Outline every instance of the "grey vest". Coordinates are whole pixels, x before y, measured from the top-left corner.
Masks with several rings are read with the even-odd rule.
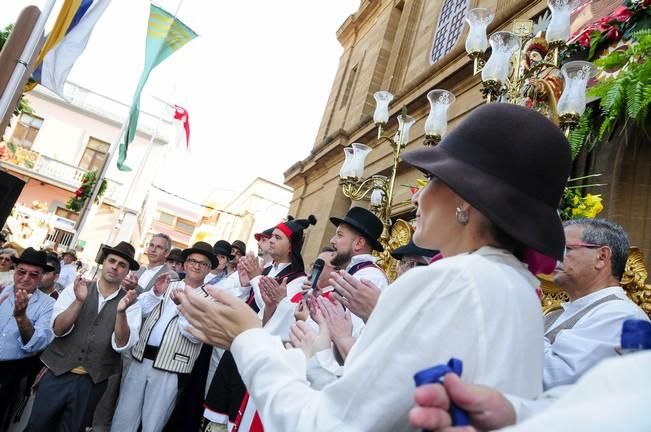
[[[153,365],[154,368],[174,373],[189,374],[192,370],[194,364],[199,354],[202,344],[195,344],[182,335],[178,326],[178,315],[175,315],[166,326],[156,359]],[[169,296],[170,292],[174,289],[184,286],[184,282],[180,281],[170,283],[167,291],[163,298],[147,317],[144,321],[141,328],[139,341],[132,350],[133,357],[138,361],[143,361],[145,347],[147,344],[151,332],[159,319],[165,304],[172,301]],[[199,293],[205,297],[209,295],[202,289]]]
[[[83,367],[88,373],[94,383],[98,383],[119,372],[121,367],[121,355],[113,350],[111,340],[115,325],[117,308],[118,303],[125,294],[124,290],[120,289],[117,296],[105,303],[98,315],[98,294],[96,282],[90,282],[88,286],[88,294],[72,330],[68,335],[54,339],[53,343],[42,353],[41,360],[57,377],[79,366]]]

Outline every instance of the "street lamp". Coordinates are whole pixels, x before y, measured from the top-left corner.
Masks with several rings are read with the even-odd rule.
[[[386,141],[391,145],[393,152],[393,162],[390,176],[374,175],[364,179],[363,175],[366,159],[372,149],[367,145],[359,143],[354,143],[349,147],[344,148],[344,160],[339,173],[342,190],[345,196],[353,200],[370,200],[370,210],[380,218],[383,224],[384,228],[380,241],[386,250],[378,256],[378,265],[386,270],[391,269],[393,262],[390,253],[394,249],[392,239],[393,235],[391,223],[391,209],[396,176],[401,152],[406,146],[409,141],[410,129],[417,120],[408,115],[405,107],[397,117],[398,126],[395,135],[385,134],[385,128],[389,121],[389,105],[395,96],[386,91],[379,91],[374,94],[376,104],[373,119],[378,131],[377,138],[380,144]],[[429,92],[427,96],[431,109],[425,123],[425,138],[423,144],[429,146],[438,144],[447,131],[448,109],[455,100],[455,96],[447,90],[436,89]],[[410,237],[400,240],[407,244]],[[400,225],[402,230],[406,223]]]

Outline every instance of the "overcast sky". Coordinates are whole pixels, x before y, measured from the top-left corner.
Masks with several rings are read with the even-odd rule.
[[[178,193],[198,199],[207,199],[212,189],[240,189],[259,176],[282,183],[282,173],[295,162],[307,156],[313,144],[342,51],[335,33],[344,20],[358,9],[359,0],[272,0],[226,1],[182,0],[178,18],[201,35],[155,68],[144,91],[167,100],[174,88],[173,102],[186,108],[190,114],[192,155],[189,164],[173,174]],[[142,69],[149,4],[142,0],[113,0],[95,28],[85,52],[75,65],[68,80],[129,104]],[[15,20],[22,8],[31,3],[41,7],[46,0],[4,0],[0,20],[2,27]],[[162,0],[156,3],[172,13],[177,9],[180,0]],[[51,25],[63,0],[58,0],[47,28]],[[127,164],[135,168],[137,161],[128,160]]]

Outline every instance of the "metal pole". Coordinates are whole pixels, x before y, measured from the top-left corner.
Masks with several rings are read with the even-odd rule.
[[[150,157],[154,142],[158,136],[159,130],[163,122],[163,119],[168,109],[171,105],[171,100],[173,99],[176,87],[175,83],[168,98],[168,102],[163,101],[163,107],[160,112],[156,126],[152,134],[142,159],[139,164],[137,171],[129,185],[127,192],[117,213],[112,229],[109,232],[105,244],[111,244],[115,240],[113,237],[120,224],[120,217],[124,210],[135,188],[137,181],[141,176],[144,170],[145,165]]]
[[[12,110],[11,102],[18,91],[22,91],[21,87],[21,83],[36,50],[44,30],[46,22],[57,0],[48,0],[45,5],[42,12],[39,17],[27,42],[19,59],[16,60],[16,65],[4,91],[0,97],[0,119],[4,119],[8,112]]]

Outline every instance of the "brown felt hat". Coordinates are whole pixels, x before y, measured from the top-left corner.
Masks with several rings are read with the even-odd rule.
[[[569,175],[572,161],[570,146],[566,138],[556,125],[536,111],[517,105],[505,103],[492,103],[481,106],[468,115],[437,147],[419,149],[402,155],[402,160],[424,172],[432,174],[446,184],[457,194],[485,216],[494,224],[525,246],[557,259],[563,259],[565,241],[562,223],[557,210]]]
[[[135,254],[135,250],[133,246],[128,242],[122,241],[115,246],[111,247],[106,246],[102,248],[103,254],[103,259],[105,259],[108,254],[113,254],[123,258],[128,261],[130,266],[130,270],[138,270],[140,267],[139,263],[134,259]]]

